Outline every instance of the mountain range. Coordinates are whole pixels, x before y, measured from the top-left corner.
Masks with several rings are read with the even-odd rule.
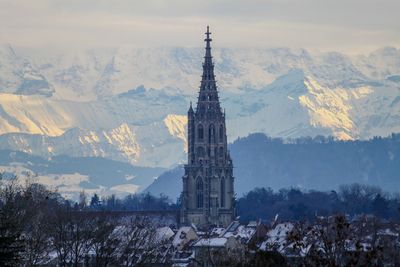
[[[156,168],[172,168],[186,160],[186,114],[190,101],[195,102],[200,81],[203,49],[177,47],[97,49],[70,52],[55,52],[32,49],[15,48],[4,44],[0,49],[0,149],[19,151],[49,159],[63,155],[74,157],[99,157],[143,167]],[[400,132],[400,49],[386,47],[365,55],[352,56],[336,52],[322,53],[313,53],[304,49],[272,48],[265,49],[239,48],[235,49],[225,48],[212,50],[222,105],[226,109],[228,138],[230,142],[254,132],[264,133],[273,137],[293,138],[322,135],[344,140],[371,138],[375,136],[386,136],[393,132]]]

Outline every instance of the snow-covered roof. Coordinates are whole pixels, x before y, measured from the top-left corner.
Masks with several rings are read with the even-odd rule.
[[[256,227],[260,224],[256,221],[250,221],[247,225],[247,227]]]
[[[236,230],[240,225],[239,221],[234,221],[227,227],[226,231],[228,232],[229,231],[231,232]]]
[[[179,229],[177,233],[176,233],[172,243],[174,247],[176,247],[183,243],[181,242],[186,239],[187,233],[191,230],[193,230],[193,228],[189,226],[184,226],[180,228]]]
[[[293,228],[294,227],[292,223],[288,222],[284,223],[281,223],[275,226],[276,227],[268,231],[267,235],[269,238],[280,237],[278,238],[284,237],[288,236],[287,235]]]
[[[196,247],[225,247],[226,244],[228,239],[223,237],[216,237],[214,238],[203,238],[197,241],[193,246]]]
[[[170,227],[166,226],[162,227],[157,228],[156,233],[156,237],[157,241],[162,241],[170,239],[173,235],[174,237],[174,233]]]
[[[400,235],[399,234],[395,232],[391,229],[389,228],[385,228],[387,229],[382,229],[378,231],[378,235],[383,235],[396,237]]]
[[[227,238],[233,236],[231,237],[246,239],[246,240],[250,240],[255,233],[256,232],[256,228],[244,226],[245,225],[240,225],[233,231],[226,231],[222,236]]]
[[[278,249],[278,251],[282,251],[284,249],[286,241],[286,238],[288,234],[294,227],[293,223],[287,222],[286,223],[282,223],[278,224],[272,229],[267,233],[267,240],[263,242],[260,246],[261,251],[262,250],[268,250],[270,247],[274,247]]]
[[[211,231],[211,235],[214,236],[219,236],[225,232],[225,228],[217,227],[213,228]]]

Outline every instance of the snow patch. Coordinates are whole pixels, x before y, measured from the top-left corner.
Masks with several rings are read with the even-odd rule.
[[[170,114],[164,119],[164,122],[168,129],[169,133],[173,136],[177,137],[183,141],[184,143],[184,147],[186,153],[187,151],[187,143],[186,130],[188,119],[187,121],[187,116],[182,115]]]

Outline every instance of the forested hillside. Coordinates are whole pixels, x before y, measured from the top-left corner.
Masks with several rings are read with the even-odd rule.
[[[262,134],[252,134],[247,137],[238,139],[229,146],[234,165],[235,187],[237,197],[241,197],[245,193],[257,187],[269,187],[275,190],[286,188],[297,187],[303,189],[313,189],[326,191],[337,190],[340,185],[356,183],[380,186],[383,190],[391,192],[400,191],[400,134],[394,134],[386,138],[376,138],[364,141],[339,141],[321,136],[314,138],[304,138],[289,140],[270,138]],[[178,188],[182,188],[181,183],[182,171],[177,170],[161,176],[146,190],[156,195],[162,193],[174,199],[178,197]]]

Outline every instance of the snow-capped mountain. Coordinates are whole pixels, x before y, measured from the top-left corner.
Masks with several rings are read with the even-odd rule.
[[[185,160],[186,124],[186,113],[190,101],[195,102],[201,77],[203,53],[203,48],[140,48],[100,49],[63,53],[55,53],[32,50],[14,49],[10,45],[0,47],[0,149],[18,150],[44,157],[67,154],[75,157],[98,156],[142,166],[156,166],[168,168]],[[295,51],[286,48],[264,49],[212,49],[222,105],[226,110],[227,117],[228,137],[230,141],[254,132],[263,132],[270,136],[287,138],[303,136],[332,135],[340,139],[364,139],[379,135],[385,136],[393,132],[400,132],[400,50],[395,48],[383,48],[366,55],[350,56],[335,52],[327,53],[312,53],[303,49]]]
[[[3,83],[17,78],[9,73],[23,73],[23,62],[28,63],[36,73],[42,75],[55,90],[55,95],[62,99],[77,101],[83,101],[94,100],[122,93],[142,85],[147,88],[168,89],[176,94],[183,94],[192,96],[198,87],[202,70],[201,66],[204,52],[202,48],[181,48],[177,47],[147,48],[95,49],[90,50],[64,53],[43,53],[43,51],[31,50],[13,49],[9,46],[3,46],[0,60],[9,72],[1,71],[0,79]],[[303,49],[297,51],[286,48],[262,49],[213,49],[213,54],[219,88],[224,91],[233,92],[249,89],[262,89],[280,76],[284,75],[293,69],[302,69],[307,76],[311,76],[321,84],[328,87],[336,87],[341,86],[346,88],[368,83],[374,83],[391,75],[399,75],[400,69],[400,50],[388,47],[377,50],[368,55],[350,56],[335,52],[317,54],[311,53]],[[0,91],[7,92],[2,85]],[[7,90],[15,92],[15,85],[12,89]]]
[[[61,135],[66,131],[76,127],[88,130],[111,129],[115,128],[124,123],[139,125],[146,125],[155,122],[160,122],[170,114],[183,114],[188,102],[184,96],[168,94],[161,90],[145,89],[142,86],[124,93],[106,99],[95,101],[72,101],[60,99],[53,97],[46,97],[39,95],[31,96],[12,94],[0,94],[0,134],[17,132],[57,136]]]
[[[280,77],[271,84],[261,90],[249,92],[239,98],[231,97],[222,100],[230,110],[228,114],[228,127],[231,140],[252,132],[262,132],[274,137],[282,137],[286,138],[304,136],[331,135],[339,139],[366,139],[377,135],[384,136],[400,131],[400,87],[398,83],[390,81],[381,81],[378,87],[365,84],[348,88],[323,86],[310,76],[306,76],[302,70],[292,70],[286,75]]]
[[[187,122],[186,117],[179,115],[174,115],[170,114],[162,122],[156,122],[143,126],[131,125],[124,123],[115,128],[106,130],[85,130],[78,128],[71,129],[58,136],[50,136],[38,134],[14,133],[0,135],[0,149],[9,149],[26,152],[46,158],[56,155],[67,155],[77,157],[101,157],[130,163],[137,166],[164,167],[170,167],[181,162],[185,155],[186,141],[185,127]]]
[[[28,60],[18,56],[10,45],[0,46],[0,91],[25,95],[38,95],[51,96],[54,92],[54,88],[38,70],[39,69],[34,68]]]

